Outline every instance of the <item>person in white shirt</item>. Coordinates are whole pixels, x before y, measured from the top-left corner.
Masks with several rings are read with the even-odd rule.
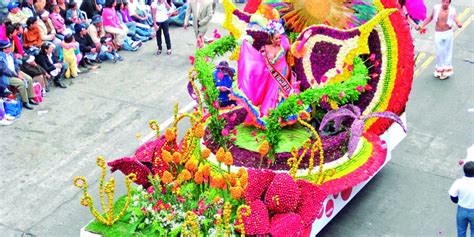
[[[458,237],[466,237],[467,229],[468,225],[470,225],[471,237],[474,237],[474,161],[469,161],[464,164],[463,170],[465,175],[461,178],[456,180],[452,185],[448,192],[453,202],[458,204],[456,221],[457,223],[457,231]]]
[[[167,54],[170,55],[171,53],[171,42],[169,32],[169,17],[171,6],[164,0],[153,0],[151,7],[152,16],[153,22],[153,26],[156,32],[157,46],[158,46],[157,55],[160,55],[162,51],[162,42],[161,35],[163,31],[163,34],[165,39],[167,50]]]

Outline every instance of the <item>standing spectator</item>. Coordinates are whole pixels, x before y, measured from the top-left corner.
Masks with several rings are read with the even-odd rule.
[[[458,237],[466,237],[467,228],[469,224],[470,226],[471,236],[474,236],[474,161],[469,161],[464,164],[463,170],[464,172],[464,177],[456,180],[452,185],[448,192],[453,202],[458,204],[456,221],[457,223],[457,231]]]
[[[89,19],[93,19],[91,18],[95,15],[101,14],[100,13],[102,10],[102,6],[98,4],[97,4],[95,0],[83,0],[81,6],[80,5],[80,10],[84,11]]]
[[[53,5],[52,8],[52,13],[50,14],[50,18],[57,33],[58,34],[62,36],[59,36],[61,39],[64,38],[64,32],[66,29],[65,21],[63,17],[62,17],[60,13],[60,9],[59,5]]]
[[[50,18],[49,17],[49,12],[45,10],[43,10],[40,14],[40,18],[38,21],[38,28],[39,26],[41,36],[43,41],[48,41],[53,43],[57,46],[61,45],[61,40],[57,38],[56,37],[56,31]]]
[[[204,37],[208,29],[207,25],[211,20],[214,13],[213,3],[212,0],[190,0],[187,7],[186,12],[184,23],[184,28],[187,29],[189,19],[192,13],[193,22],[193,26],[195,34],[198,44],[198,46],[204,44]]]
[[[79,45],[80,52],[82,53],[83,57],[81,61],[80,60],[80,65],[87,68],[86,64],[93,66],[93,65],[90,60],[91,60],[95,61],[98,55],[95,44],[87,32],[86,28],[81,24],[77,24],[75,27],[76,32],[74,36],[75,39]]]
[[[78,73],[77,68],[77,64],[76,51],[79,47],[78,43],[74,41],[74,37],[71,35],[66,35],[62,44],[64,63],[66,63],[68,66],[65,73],[65,78],[70,78],[70,77],[74,78],[77,77]]]
[[[92,19],[91,23],[87,29],[87,32],[96,46],[96,52],[100,52],[101,43],[100,41],[101,37],[105,36],[105,31],[103,28],[102,22],[102,18],[100,15],[96,15],[92,17]],[[100,58],[99,60],[95,60],[99,62],[100,62]]]
[[[22,24],[26,24],[28,17],[25,13],[20,10],[19,6],[20,5],[13,0],[8,4],[8,8],[9,12],[8,17],[12,22],[12,23],[16,23],[18,22]]]
[[[459,29],[462,27],[462,23],[458,20],[455,8],[450,6],[451,0],[442,0],[442,3],[434,6],[431,15],[423,22],[419,28],[424,29],[426,25],[430,23],[434,19],[436,24],[435,31],[436,62],[436,68],[434,74],[434,76],[440,79],[446,79],[453,74],[452,58],[453,44],[453,31],[452,27],[455,22]]]
[[[102,13],[103,25],[106,32],[112,34],[116,35],[117,43],[117,47],[121,48],[123,44],[128,33],[128,29],[120,24],[120,22],[115,9],[116,4],[115,0],[107,0],[105,6]]]
[[[74,26],[78,24],[87,24],[87,20],[81,13],[81,12],[78,8],[77,2],[72,1],[69,5],[69,8],[66,13],[66,25],[72,30],[74,30]]]
[[[61,81],[67,68],[67,64],[60,63],[55,55],[53,55],[54,46],[52,43],[46,42],[41,46],[41,50],[39,54],[36,58],[36,62],[48,72],[53,79],[54,85],[61,88],[66,88],[66,85]]]
[[[24,34],[24,46],[28,53],[30,54],[37,55],[41,46],[43,42],[38,24],[37,19],[36,17],[29,17],[27,21],[27,30]]]
[[[24,61],[25,61],[21,66],[21,71],[25,73],[31,77],[34,82],[38,82],[45,90],[47,92],[49,92],[49,84],[48,80],[50,76],[44,69],[35,62],[35,57],[30,55],[30,56],[25,57]]]
[[[11,46],[10,41],[0,40],[0,76],[5,76],[7,80],[8,85],[14,87],[19,91],[21,99],[23,103],[23,107],[30,110],[34,108],[30,105],[36,105],[38,104],[32,100],[35,96],[33,89],[33,83],[31,78],[25,77],[20,73],[19,66],[14,59],[13,55],[11,52]]]
[[[163,32],[165,40],[167,49],[167,54],[171,56],[171,42],[169,32],[169,18],[168,13],[171,8],[167,2],[163,0],[153,0],[151,5],[152,11],[152,17],[154,25],[153,25],[156,32],[156,37],[158,49],[157,51],[157,55],[160,55],[162,51],[162,40],[161,36]]]

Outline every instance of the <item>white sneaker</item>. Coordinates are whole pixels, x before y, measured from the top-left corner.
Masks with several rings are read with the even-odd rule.
[[[17,118],[13,116],[8,114],[5,114],[4,119],[11,121],[15,120]]]
[[[82,72],[79,68],[78,66],[77,68],[77,72],[78,74],[82,73]]]
[[[13,122],[14,121],[5,120],[7,119],[3,119],[1,120],[0,121],[0,126],[8,126],[12,124]]]

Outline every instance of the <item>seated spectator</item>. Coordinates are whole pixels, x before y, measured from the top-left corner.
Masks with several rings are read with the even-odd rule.
[[[49,2],[51,0],[34,0],[34,3],[33,4],[36,12],[39,12],[43,10],[48,9],[47,7],[46,9],[47,1]]]
[[[22,73],[20,73],[19,66],[15,61],[11,52],[11,45],[9,41],[0,40],[0,75],[6,77],[8,85],[14,87],[19,91],[21,99],[23,103],[23,107],[30,110],[34,108],[30,105],[36,105],[38,104],[32,100],[35,96],[33,89],[33,83],[30,77],[24,77]]]
[[[0,0],[0,20],[5,19],[6,19],[9,13],[8,8],[8,3],[11,1],[5,0]]]
[[[41,46],[43,43],[39,27],[38,26],[38,21],[36,17],[29,17],[27,21],[27,30],[24,34],[23,36],[24,46],[25,49],[28,54],[37,55]]]
[[[151,15],[149,9],[149,7],[142,2],[137,0],[129,0],[127,6],[128,4],[128,9],[129,13],[134,21],[143,24],[150,26],[154,25],[153,24]]]
[[[66,20],[67,10],[68,10],[67,6],[65,2],[65,0],[57,0],[57,5],[59,6],[60,10],[60,12],[59,12],[62,18]],[[66,23],[67,25],[67,22]]]
[[[184,23],[186,12],[188,5],[186,4],[181,3],[177,9],[176,1],[172,1],[168,0],[169,5],[170,3],[171,8],[170,10],[169,25],[182,26],[184,25]]]
[[[26,16],[31,17],[37,17],[37,13],[34,6],[33,5],[33,0],[24,0],[22,6],[22,11]]]
[[[67,65],[60,62],[55,55],[53,55],[54,46],[52,43],[46,42],[41,47],[40,53],[38,55],[35,60],[41,67],[47,71],[49,75],[53,78],[54,85],[61,88],[66,88],[66,85],[62,81],[64,74],[67,69]]]
[[[231,68],[226,61],[221,61],[223,62],[220,62],[213,74],[215,84],[219,92],[218,100],[219,100],[220,107],[225,107],[236,104],[236,102],[230,99],[229,95],[232,89],[232,85],[233,79],[235,73],[235,69]]]
[[[49,12],[45,10],[43,10],[40,14],[40,18],[38,21],[38,28],[39,26],[41,36],[43,41],[48,41],[53,43],[57,46],[61,45],[61,40],[57,38],[56,37],[56,31],[50,18],[49,17]]]
[[[52,13],[50,14],[50,18],[55,30],[61,39],[64,38],[64,32],[66,28],[65,21],[63,17],[62,17],[60,13],[60,9],[59,5],[53,5],[52,8]]]
[[[76,56],[76,51],[79,47],[78,43],[75,41],[73,36],[71,35],[65,35],[63,43],[62,41],[63,56],[64,62],[68,65],[67,69],[65,73],[65,78],[70,78],[70,77],[74,78],[77,77],[78,73],[77,68],[77,62],[78,58]],[[75,26],[80,26],[80,24],[79,24]]]
[[[102,13],[103,25],[106,32],[112,34],[116,35],[117,45],[120,49],[121,48],[123,44],[128,33],[128,29],[120,24],[120,22],[117,14],[115,8],[116,4],[115,0],[107,0],[106,3],[105,8],[104,8]]]
[[[98,4],[97,4],[95,0],[83,0],[80,6],[80,10],[84,11],[89,19],[93,19],[91,18],[95,15],[101,14],[100,13],[102,10],[102,6]]]
[[[91,60],[94,61],[97,59],[98,53],[96,49],[96,46],[87,32],[86,28],[82,25],[78,23],[75,27],[76,32],[74,36],[75,39],[79,45],[80,52],[82,53],[83,57],[83,58],[79,63],[82,67],[87,67],[86,64],[89,65],[93,66]]]
[[[79,10],[77,2],[72,1],[72,2],[69,3],[69,8],[66,13],[66,25],[72,30],[74,30],[74,26],[77,24],[87,24],[87,19],[82,15],[80,10]]]
[[[22,24],[26,24],[28,17],[25,13],[20,10],[19,5],[19,4],[12,0],[8,5],[8,9],[9,11],[8,18],[13,22],[11,23],[16,23],[18,22]]]
[[[48,80],[52,77],[47,73],[47,71],[40,66],[35,62],[35,57],[30,55],[24,58],[24,62],[21,66],[21,71],[25,73],[31,77],[34,82],[38,82],[46,92],[49,92],[50,88]]]
[[[14,54],[14,58],[18,60],[22,58],[22,57],[26,55],[25,51],[24,53],[23,44],[21,38],[18,36],[19,32],[15,25],[10,24],[8,25],[7,26],[7,37],[10,42],[11,42],[12,46],[12,53]]]
[[[114,63],[116,63],[118,61],[123,61],[123,58],[118,54],[116,49],[114,47],[112,40],[112,38],[104,36],[104,37],[101,38],[100,43],[101,41],[100,59],[103,61],[110,60]]]
[[[138,39],[142,41],[146,41],[152,38],[151,36],[152,34],[151,27],[147,25],[141,23],[135,22],[132,18],[129,13],[128,4],[127,2],[123,2],[120,7],[120,12],[117,14],[120,16],[122,21],[129,29],[130,31],[131,26],[135,28],[135,33],[139,35]]]
[[[96,46],[96,52],[100,52],[101,43],[100,40],[101,37],[105,36],[105,31],[103,28],[102,22],[102,18],[100,15],[96,15],[92,17],[92,19],[91,23],[87,29],[87,32]]]
[[[147,41],[148,39],[148,37],[143,37],[138,34],[137,33],[137,28],[136,24],[132,21],[133,22],[126,23],[123,21],[123,17],[121,13],[122,6],[122,2],[120,1],[118,2],[117,2],[115,7],[116,13],[118,17],[119,21],[122,26],[128,29],[128,33],[127,36],[129,36],[134,40],[139,41],[137,40],[143,41]]]

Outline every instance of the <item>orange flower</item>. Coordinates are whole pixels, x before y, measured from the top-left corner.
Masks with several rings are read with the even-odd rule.
[[[233,164],[233,158],[232,154],[228,151],[227,153],[226,151],[224,158],[224,162],[225,164],[230,166],[231,165]]]
[[[194,134],[197,138],[201,138],[203,137],[205,133],[204,130],[204,126],[200,123],[198,123],[195,128],[194,130]]]
[[[181,154],[178,152],[174,152],[173,155],[173,161],[175,164],[179,164],[181,160]]]
[[[232,173],[228,174],[224,174],[225,181],[226,179],[230,184],[231,186],[235,186],[237,183],[237,178],[236,174]]]
[[[216,157],[217,161],[222,162],[224,162],[225,156],[225,152],[223,148],[222,147],[220,148],[219,149],[216,154]]]
[[[165,132],[165,137],[168,142],[174,141],[176,137],[176,135],[173,129],[169,128],[167,128]]]
[[[182,175],[182,179],[185,181],[187,181],[191,179],[192,177],[191,173],[186,169],[184,169],[180,174],[181,177]]]
[[[244,192],[242,188],[243,187],[238,186],[236,187],[231,187],[230,189],[230,193],[231,197],[237,200],[241,198],[242,198]]]
[[[237,175],[238,178],[242,177],[243,174],[244,176],[244,173],[247,173],[246,169],[241,167],[242,168],[239,168]]]
[[[244,188],[245,190],[248,184],[248,173],[244,173],[240,178],[239,180],[240,182],[240,186]]]
[[[210,170],[211,172],[210,166],[211,165],[207,164],[203,166],[202,169],[202,173],[204,177],[209,177],[210,175]]]
[[[173,178],[172,174],[168,171],[164,171],[162,176],[161,178],[163,183],[166,184],[171,184],[169,183],[173,182]]]
[[[203,159],[207,159],[210,155],[211,152],[210,149],[206,148],[204,148],[201,153],[201,155]]]
[[[203,177],[202,170],[201,172],[200,170],[196,172],[194,178],[195,183],[198,184],[202,184],[203,182]]]
[[[264,140],[260,146],[258,150],[259,153],[262,157],[267,155],[270,148],[269,142],[266,140]]]
[[[173,158],[170,152],[165,150],[163,150],[162,153],[162,158],[164,162],[169,163],[173,160]]]
[[[224,178],[219,174],[213,174],[215,173],[211,174],[211,187],[219,188],[223,189],[226,188],[226,184]]]
[[[185,166],[185,168],[191,172],[194,172],[198,170],[198,165],[197,167],[198,163],[197,160],[193,159],[189,159],[186,163]]]
[[[216,204],[219,202],[220,202],[221,198],[220,196],[216,196],[215,198],[214,196],[213,203]]]

